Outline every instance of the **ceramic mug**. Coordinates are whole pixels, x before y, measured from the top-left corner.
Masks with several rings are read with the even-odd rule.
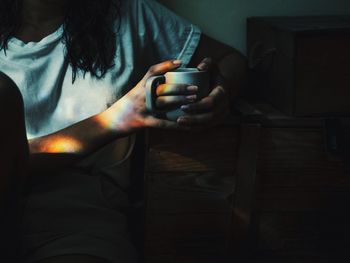
[[[170,71],[163,75],[155,76],[149,78],[146,82],[146,106],[147,110],[153,113],[158,117],[166,118],[168,120],[175,121],[181,116],[185,115],[185,112],[180,109],[180,106],[175,106],[172,108],[165,111],[158,109],[155,102],[157,97],[156,92],[157,87],[162,84],[184,84],[189,85],[198,86],[198,90],[195,94],[197,95],[197,101],[205,97],[209,94],[210,82],[210,75],[208,71],[201,71],[196,68],[180,68],[174,71]]]

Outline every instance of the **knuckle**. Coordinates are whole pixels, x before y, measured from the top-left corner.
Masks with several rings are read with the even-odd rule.
[[[218,88],[218,93],[222,95],[226,95],[227,93],[227,92],[224,87],[220,86],[216,87]]]
[[[156,65],[154,65],[148,68],[150,69],[148,70],[149,74],[153,75],[157,72],[157,68]]]

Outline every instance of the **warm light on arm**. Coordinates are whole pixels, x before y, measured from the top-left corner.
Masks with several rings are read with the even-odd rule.
[[[78,153],[83,149],[83,147],[82,143],[75,139],[67,136],[55,136],[49,140],[39,141],[36,144],[34,138],[32,145],[35,145],[35,147],[31,147],[31,153],[67,153],[71,154]]]
[[[142,128],[145,125],[142,119],[137,117],[135,113],[134,103],[129,99],[125,96],[124,96],[108,109],[95,117],[96,124],[102,128],[108,130],[112,131],[116,131],[121,134],[129,134],[138,129]]]

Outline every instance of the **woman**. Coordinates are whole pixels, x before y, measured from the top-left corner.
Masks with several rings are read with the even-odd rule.
[[[22,248],[19,259],[23,262],[136,262],[135,252],[128,239],[124,209],[128,206],[125,192],[128,186],[128,157],[133,146],[133,133],[143,128],[198,129],[219,123],[228,111],[229,99],[234,97],[243,80],[245,71],[245,60],[237,51],[203,35],[197,27],[180,18],[153,0],[87,0],[83,1],[51,0],[1,0],[0,19],[0,114],[2,119],[0,159],[1,168],[0,185],[1,200],[2,262],[13,262],[18,259],[14,257],[17,238],[14,234],[19,216],[17,207],[24,180],[30,181],[30,192],[25,195],[24,210],[22,222]],[[195,94],[198,87],[186,85],[160,85],[157,91],[157,106],[162,108],[177,105],[188,113],[175,122],[159,119],[146,110],[144,84],[150,76],[162,74],[182,66],[196,66],[201,69],[209,69],[213,61],[217,67],[211,94],[198,102]]]

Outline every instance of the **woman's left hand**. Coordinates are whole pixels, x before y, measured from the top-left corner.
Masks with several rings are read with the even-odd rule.
[[[200,130],[209,127],[214,126],[222,122],[227,116],[229,112],[230,107],[229,106],[230,98],[228,89],[231,88],[226,86],[223,77],[221,77],[219,71],[210,58],[205,58],[197,67],[198,69],[203,70],[207,70],[211,72],[211,91],[209,95],[199,101],[189,104],[181,106],[181,109],[187,113],[186,115],[179,117],[177,121],[181,126],[185,126],[191,129]]]

